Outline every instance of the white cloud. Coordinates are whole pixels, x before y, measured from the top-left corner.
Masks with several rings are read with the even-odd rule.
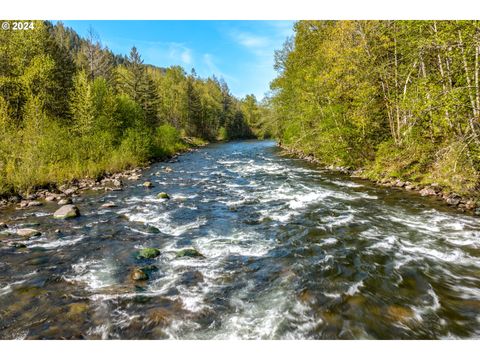
[[[233,77],[221,71],[220,68],[216,65],[214,56],[213,55],[209,53],[205,53],[202,58],[203,60],[203,64],[206,71],[204,71],[206,76],[214,75],[218,77],[222,78],[231,82],[236,82],[237,80]]]
[[[191,49],[186,49],[182,52],[181,57],[181,61],[185,64],[191,64],[192,62],[192,53]]]

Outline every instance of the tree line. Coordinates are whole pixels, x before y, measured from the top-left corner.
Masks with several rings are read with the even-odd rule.
[[[294,27],[295,33],[275,55],[275,68],[279,74],[271,84],[268,119],[279,141],[285,146],[314,156],[324,163],[360,169],[369,177],[379,179],[386,177],[425,183],[434,183],[461,194],[478,192],[478,174],[480,170],[480,23],[476,21],[298,21]]]
[[[128,56],[117,55],[102,45],[98,35],[91,29],[86,38],[80,37],[75,31],[59,22],[35,21],[33,31],[0,31],[0,195],[26,191],[83,177],[99,177],[105,172],[118,171],[128,167],[144,164],[151,160],[165,157],[194,144],[209,141],[252,137],[261,133],[261,119],[262,109],[252,94],[240,100],[232,95],[225,81],[215,77],[201,78],[192,70],[189,74],[180,66],[161,68],[144,63],[137,49],[133,46]]]

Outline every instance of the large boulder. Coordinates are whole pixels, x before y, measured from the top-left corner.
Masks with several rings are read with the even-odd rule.
[[[55,212],[53,216],[57,219],[67,219],[74,218],[80,216],[80,213],[78,208],[74,205],[64,205]]]
[[[150,259],[158,257],[160,255],[160,251],[158,249],[154,248],[143,248],[145,249],[141,249],[138,253],[138,258],[146,259]]]

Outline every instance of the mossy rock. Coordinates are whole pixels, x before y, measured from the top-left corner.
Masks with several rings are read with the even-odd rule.
[[[158,249],[154,248],[145,248],[140,250],[137,257],[140,258],[146,259],[150,259],[158,257],[160,255],[160,251]]]
[[[153,183],[149,181],[145,181],[142,185],[143,187],[150,188],[154,187]]]
[[[157,197],[159,199],[170,199],[169,193],[168,195],[166,192],[162,192],[158,194]]]
[[[177,258],[184,257],[190,257],[205,258],[203,257],[205,256],[195,249],[191,248],[187,249],[183,249],[177,252],[176,256]]]
[[[147,226],[146,231],[147,232],[151,234],[157,234],[161,232],[159,229],[153,226]]]

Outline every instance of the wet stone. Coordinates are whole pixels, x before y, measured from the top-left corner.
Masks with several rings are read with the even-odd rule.
[[[58,205],[62,205],[60,206],[65,205],[72,204],[72,199],[70,198],[64,198],[66,199],[61,199],[58,203]]]
[[[153,183],[149,181],[146,181],[141,185],[146,188],[150,188],[154,187]]]
[[[147,273],[142,270],[138,268],[137,268],[133,270],[130,275],[130,278],[135,281],[144,281],[149,279]]]
[[[81,215],[78,208],[74,205],[64,205],[55,212],[53,216],[57,219],[66,219],[75,218]]]
[[[118,206],[115,203],[111,202],[107,202],[103,204],[102,203],[101,208],[113,208]]]
[[[30,228],[25,228],[21,229],[18,229],[16,233],[20,236],[29,238],[32,237],[41,235],[41,234],[38,230]]]
[[[155,258],[159,256],[160,255],[160,251],[158,249],[154,248],[144,248],[139,251],[137,256],[138,258],[149,259]]]
[[[183,257],[187,257],[204,258],[204,255],[203,255],[198,251],[196,249],[190,248],[188,249],[183,249],[177,252],[176,257],[179,258]]]
[[[406,307],[396,305],[392,305],[388,307],[387,312],[389,316],[390,317],[395,321],[401,322],[404,321],[411,319],[413,316],[413,311],[410,309]]]
[[[169,193],[168,195],[166,192],[162,192],[158,194],[157,197],[159,199],[170,199]]]

